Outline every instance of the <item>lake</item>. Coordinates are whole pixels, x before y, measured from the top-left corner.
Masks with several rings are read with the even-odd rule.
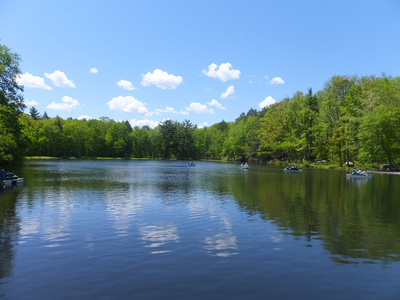
[[[373,179],[354,180],[346,178],[344,171],[311,169],[295,174],[283,172],[282,168],[260,165],[251,165],[249,170],[238,169],[239,164],[196,162],[195,167],[188,167],[185,161],[63,160],[28,160],[11,170],[25,179],[25,184],[0,191],[0,299],[268,299],[399,299],[400,292],[400,175],[375,174]]]

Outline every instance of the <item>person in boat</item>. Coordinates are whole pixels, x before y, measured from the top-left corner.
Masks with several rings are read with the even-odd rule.
[[[360,168],[358,171],[358,174],[362,175],[360,174],[362,174],[362,170]]]
[[[357,174],[357,169],[355,168],[354,167],[352,175],[353,174]]]
[[[1,169],[0,172],[0,179],[1,179],[5,178],[6,174],[5,170],[3,169]]]

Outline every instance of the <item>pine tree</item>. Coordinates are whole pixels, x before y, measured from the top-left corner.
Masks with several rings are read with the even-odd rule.
[[[30,115],[33,119],[37,120],[40,119],[40,116],[38,111],[33,105],[30,110]]]

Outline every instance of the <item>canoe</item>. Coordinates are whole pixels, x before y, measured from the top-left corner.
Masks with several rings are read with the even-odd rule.
[[[366,174],[346,174],[347,179],[348,178],[361,179],[373,178],[373,175],[368,173]]]

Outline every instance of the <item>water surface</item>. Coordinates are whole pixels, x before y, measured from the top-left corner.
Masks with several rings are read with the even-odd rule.
[[[298,174],[287,174],[280,168],[250,165],[250,170],[240,170],[237,164],[198,162],[191,168],[183,161],[28,161],[13,171],[26,179],[22,186],[0,191],[0,297],[4,299],[398,299],[400,292],[400,201],[400,175],[376,174],[372,180],[347,180],[344,172],[328,170],[306,170]]]

